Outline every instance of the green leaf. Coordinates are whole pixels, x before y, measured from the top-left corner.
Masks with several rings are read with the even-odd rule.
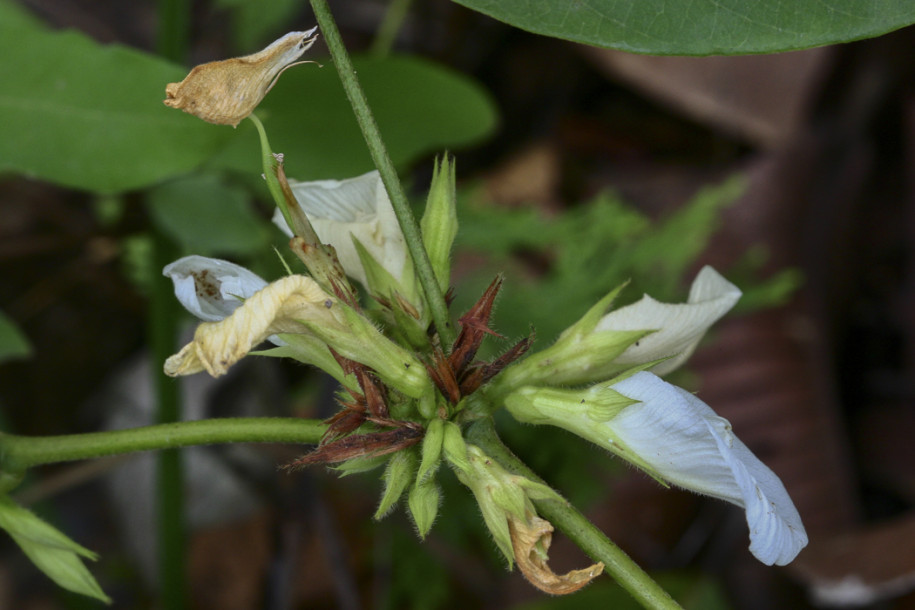
[[[794,50],[877,36],[915,22],[915,4],[910,0],[711,0],[576,0],[454,0],[458,3],[525,30],[581,43],[639,53],[670,55],[750,54]]]
[[[0,528],[5,529],[35,565],[58,585],[68,590],[110,603],[111,600],[107,597],[79,557],[96,560],[96,554],[81,546],[31,512],[19,506],[7,497],[0,497]]]
[[[484,90],[466,77],[430,62],[413,57],[392,57],[353,60],[393,162],[400,166],[421,155],[446,148],[453,149],[478,142],[494,130],[497,118],[494,105]],[[301,180],[351,177],[374,169],[365,144],[333,65],[327,60],[323,68],[312,65],[299,66],[287,71],[267,96],[257,111],[264,124],[274,151],[283,154],[287,176]],[[257,136],[253,125],[246,121],[239,126],[239,136],[224,153],[214,159],[214,166],[250,173],[261,167]]]
[[[33,27],[16,27],[17,18],[8,23],[0,19],[0,130],[0,169],[20,172],[66,186],[104,192],[115,192],[143,187],[196,168],[235,134],[231,128],[211,125],[163,105],[165,84],[183,79],[186,70],[143,53],[117,45],[104,46],[77,32],[49,32]]]
[[[0,362],[16,359],[27,358],[31,353],[31,347],[27,339],[11,320],[0,311]]]
[[[220,253],[246,254],[256,252],[265,247],[270,239],[266,224],[254,212],[250,205],[246,191],[238,187],[225,184],[214,175],[183,177],[156,187],[149,192],[149,211],[154,222],[163,231],[188,250],[199,254]]]
[[[256,2],[248,0],[216,0],[214,4],[217,8],[230,10],[233,37],[235,45],[240,51],[240,55],[249,54],[260,48],[266,46],[270,41],[268,37],[278,38],[284,32],[279,30],[283,25],[293,22],[296,18],[296,12],[300,10],[301,4],[299,0],[272,0],[268,2]],[[307,29],[304,25],[299,29]]]

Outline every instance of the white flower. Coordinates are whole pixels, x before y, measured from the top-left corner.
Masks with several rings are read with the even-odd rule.
[[[663,360],[648,369],[660,375],[668,373],[683,364],[692,353],[710,326],[732,308],[741,295],[740,290],[707,265],[699,273],[693,283],[686,303],[676,304],[661,303],[647,295],[637,302],[605,314],[623,287],[618,287],[589,310],[581,319],[564,331],[553,345],[532,355],[508,368],[494,380],[495,395],[503,395],[514,389],[527,385],[571,386],[592,383],[615,376],[632,367]]]
[[[614,362],[623,365],[635,365],[663,358],[669,358],[649,369],[659,375],[665,375],[682,365],[690,356],[710,326],[731,309],[740,298],[742,292],[711,267],[705,265],[696,277],[691,287],[687,302],[683,304],[669,304],[659,302],[646,294],[637,302],[606,314],[598,323],[592,332],[613,331],[625,331],[649,329],[656,330],[628,347]]]
[[[792,561],[809,540],[799,515],[779,478],[754,455],[732,432],[730,423],[693,395],[647,372],[640,372],[612,385],[599,384],[586,390],[566,390],[528,387],[518,390],[506,399],[506,406],[515,417],[524,422],[562,427],[607,449],[659,479],[690,490],[725,500],[744,508],[750,533],[750,550],[762,563],[784,565]]]
[[[346,273],[370,289],[369,281],[354,241],[358,240],[370,256],[399,282],[403,282],[408,262],[405,241],[380,175],[376,170],[347,180],[323,180],[306,182],[288,181],[298,202],[307,216],[320,240],[333,246]],[[274,213],[273,221],[283,232],[292,238],[292,233],[278,209]]]
[[[163,275],[172,279],[178,301],[192,314],[203,321],[216,322],[228,316],[248,298],[266,286],[267,282],[249,270],[233,263],[223,260],[194,255],[179,259],[163,268]]]
[[[215,377],[225,374],[231,366],[266,339],[282,347],[278,355],[290,356],[319,367],[346,383],[341,368],[327,347],[332,347],[338,354],[371,367],[381,380],[407,396],[418,398],[432,391],[431,382],[421,363],[408,352],[382,335],[374,325],[359,313],[327,293],[311,278],[300,275],[285,276],[251,293],[260,278],[240,267],[220,260],[221,265],[213,266],[214,260],[198,257],[181,272],[167,268],[166,274],[176,279],[176,292],[186,307],[208,321],[199,325],[192,342],[166,360],[164,371],[172,377],[205,371]],[[240,305],[232,301],[226,295],[246,299]],[[237,296],[228,291],[230,285],[243,293]]]

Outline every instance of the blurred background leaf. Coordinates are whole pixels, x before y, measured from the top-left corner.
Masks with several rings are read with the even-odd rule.
[[[269,240],[267,228],[251,206],[246,190],[238,186],[227,184],[215,175],[195,175],[174,180],[157,186],[150,190],[148,209],[155,225],[187,251],[203,255],[232,253],[240,255],[254,254],[267,247]]]
[[[395,165],[402,166],[422,155],[441,150],[458,148],[479,142],[494,131],[497,121],[496,109],[485,90],[463,75],[417,57],[393,56],[382,58],[353,58],[359,77]],[[288,71],[265,99],[256,113],[264,122],[273,150],[285,154],[286,175],[300,180],[352,177],[374,168],[334,67],[328,63],[324,68],[305,66]],[[213,160],[214,167],[249,173],[260,164],[260,151],[254,127],[245,121],[238,129],[238,136],[225,151]]]
[[[108,193],[141,188],[192,171],[219,152],[212,166],[258,175],[260,149],[252,127],[245,123],[237,130],[208,124],[162,105],[165,84],[182,80],[186,70],[142,52],[117,45],[104,46],[77,32],[48,32],[11,3],[0,3],[0,133],[0,170],[10,170],[65,186]],[[356,66],[395,164],[402,165],[432,151],[457,148],[478,142],[493,131],[497,121],[496,109],[484,90],[467,77],[425,60],[406,56],[357,60]],[[286,153],[287,174],[300,179],[343,178],[368,171],[373,166],[334,68],[309,67],[290,71],[271,92],[258,112],[264,119],[275,151]]]
[[[28,341],[22,333],[17,327],[7,316],[0,312],[0,363],[10,360],[25,358],[31,354],[31,347]]]
[[[603,0],[454,0],[458,3],[525,30],[577,42],[632,52],[665,55],[732,55],[775,52],[801,49],[877,36],[915,22],[915,5],[909,0],[876,0],[869,2],[854,0],[698,0],[686,4],[677,0],[631,0],[623,2]]]
[[[11,170],[66,186],[103,192],[115,192],[142,187],[174,175],[190,171],[214,153],[232,134],[230,129],[221,130],[163,106],[165,83],[181,80],[185,70],[147,54],[117,45],[103,46],[78,32],[52,32],[24,25],[24,20],[5,4],[0,6],[0,110],[0,170]]]

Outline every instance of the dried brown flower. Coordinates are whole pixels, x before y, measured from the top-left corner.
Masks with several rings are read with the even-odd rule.
[[[516,559],[519,568],[530,583],[542,591],[554,595],[564,595],[576,592],[603,572],[604,564],[600,562],[583,569],[573,570],[563,575],[556,575],[547,563],[547,553],[551,544],[553,528],[549,522],[536,516],[528,515],[529,519],[525,520],[509,517],[509,528]]]
[[[316,27],[308,31],[290,32],[256,54],[198,65],[179,83],[171,83],[166,86],[167,98],[163,101],[167,106],[180,109],[213,124],[237,126],[239,122],[249,115],[273,86],[281,73],[295,62],[314,43]]]

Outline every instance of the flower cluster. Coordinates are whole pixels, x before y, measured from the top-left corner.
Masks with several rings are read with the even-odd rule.
[[[384,492],[375,518],[382,518],[403,496],[421,537],[431,529],[441,498],[435,474],[444,461],[475,496],[489,530],[510,565],[516,562],[531,582],[551,594],[575,591],[602,571],[602,564],[556,576],[545,563],[552,525],[538,516],[535,502],[562,499],[544,484],[511,473],[464,438],[465,425],[504,406],[518,422],[562,427],[606,449],[661,481],[725,500],[746,509],[751,552],[765,564],[787,564],[808,543],[799,515],[779,479],[736,438],[729,424],[695,396],[660,379],[687,360],[709,327],[737,302],[741,291],[708,266],[695,277],[686,304],[665,304],[646,296],[634,304],[609,310],[620,289],[612,291],[546,349],[527,355],[533,338],[523,339],[492,362],[477,361],[476,354],[489,329],[489,318],[502,281],[498,277],[471,309],[459,318],[460,333],[452,345],[444,346],[432,323],[398,224],[377,171],[345,181],[287,182],[283,190],[291,195],[288,212],[273,219],[310,270],[328,260],[342,268],[334,272],[291,275],[269,283],[233,263],[191,255],[164,268],[185,308],[203,320],[191,342],[165,363],[169,376],[205,371],[218,376],[265,339],[276,346],[261,354],[291,357],[325,370],[341,382],[340,412],[327,421],[327,431],[319,447],[289,465],[335,464],[346,472],[383,466]],[[453,164],[446,159],[437,167],[421,228],[440,287],[449,286],[449,252],[456,230]],[[319,279],[346,275],[361,284],[370,303],[360,306],[351,287]],[[303,248],[301,236],[290,224],[314,235],[321,244]],[[307,256],[319,247],[328,249],[318,264]]]
[[[731,502],[745,509],[753,554],[766,564],[787,564],[808,543],[799,515],[779,479],[734,436],[730,426],[699,399],[659,378],[683,364],[711,325],[732,308],[742,293],[712,268],[701,269],[684,304],[664,304],[646,296],[634,304],[609,311],[622,286],[611,292],[545,350],[527,355],[534,338],[523,339],[489,363],[475,357],[490,328],[489,319],[503,280],[496,278],[472,308],[459,318],[459,336],[448,345],[434,323],[394,210],[378,171],[349,179],[300,182],[285,179],[281,155],[271,155],[262,130],[266,177],[278,204],[274,222],[290,239],[290,247],[311,275],[292,274],[270,283],[232,263],[190,255],[165,267],[181,303],[203,321],[191,342],[165,362],[165,373],[174,376],[205,371],[217,377],[265,340],[276,346],[261,354],[290,357],[323,369],[340,381],[339,412],[329,419],[320,445],[288,466],[335,464],[346,473],[384,465],[384,491],[375,518],[382,518],[403,496],[421,537],[432,528],[441,498],[435,475],[444,461],[476,498],[486,524],[510,566],[515,562],[532,584],[554,595],[575,592],[603,571],[603,563],[557,576],[546,564],[553,526],[537,514],[536,502],[563,502],[556,492],[540,482],[508,471],[480,447],[465,440],[465,426],[504,406],[517,421],[562,427],[604,448],[659,480]],[[218,123],[236,124],[253,109],[282,71],[313,43],[312,31],[290,33],[257,55],[197,67],[182,83],[169,84],[166,103]],[[450,289],[450,250],[457,231],[453,162],[446,158],[436,168],[421,226],[423,246],[438,288],[444,293]],[[369,297],[363,306],[348,278],[359,283]],[[244,72],[247,78],[231,78],[231,96],[224,95],[226,75]],[[224,108],[222,99],[245,102]]]

